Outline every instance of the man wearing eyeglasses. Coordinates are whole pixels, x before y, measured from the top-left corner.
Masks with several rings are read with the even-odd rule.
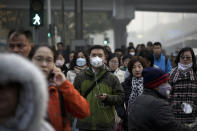
[[[172,69],[172,68],[171,64],[169,60],[162,52],[162,46],[160,42],[155,42],[153,46],[153,51],[154,61],[154,65],[158,66],[158,67],[166,73],[169,73]]]
[[[31,31],[27,30],[20,29],[18,30],[11,30],[8,35],[8,51],[11,52],[21,55],[27,58],[28,57],[31,50],[34,44],[33,42],[32,35]]]

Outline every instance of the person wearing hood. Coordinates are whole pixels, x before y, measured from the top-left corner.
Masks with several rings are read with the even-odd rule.
[[[169,83],[171,84],[172,88],[171,96],[170,98],[170,102],[174,112],[174,114],[177,120],[181,121],[181,123],[185,124],[189,124],[195,121],[197,114],[197,72],[196,74],[197,68],[195,55],[191,47],[185,47],[180,50],[175,60],[176,66],[170,73],[170,79]],[[186,104],[190,104],[192,109],[187,111],[189,112],[185,113],[182,109],[186,107],[184,105]]]
[[[76,117],[80,119],[87,117],[90,113],[90,109],[89,104],[86,99],[82,96],[80,94],[74,87],[70,81],[66,79],[64,75],[61,71],[61,69],[56,67],[54,61],[54,52],[49,46],[45,45],[40,45],[42,46],[35,46],[30,54],[30,58],[34,64],[38,66],[43,72],[48,80],[48,90],[49,94],[48,111],[48,120],[55,129],[57,131],[71,131],[69,117],[68,118],[68,113],[69,113],[74,117]]]
[[[74,82],[74,86],[87,100],[90,104],[90,108],[91,112],[90,116],[84,119],[82,119],[77,122],[77,126],[80,130],[81,131],[87,131],[91,130],[92,131],[114,131],[115,119],[115,105],[120,103],[123,101],[124,97],[123,89],[118,79],[114,74],[109,72],[104,63],[106,59],[106,53],[104,47],[99,45],[94,45],[90,50],[89,54],[90,62],[90,66],[76,76]]]
[[[54,131],[52,127],[46,122],[44,118],[45,118],[47,109],[48,97],[47,86],[44,75],[41,72],[41,71],[30,62],[24,58],[18,55],[14,54],[0,54],[0,111],[0,130],[3,131]]]
[[[144,80],[144,90],[142,95],[137,97],[134,103],[130,104],[128,110],[128,123],[129,131],[190,131],[191,129],[177,122],[175,118],[172,110],[169,104],[166,100],[169,96],[171,89],[171,87],[168,81],[170,78],[168,74],[159,69],[153,68],[145,68],[142,73]]]

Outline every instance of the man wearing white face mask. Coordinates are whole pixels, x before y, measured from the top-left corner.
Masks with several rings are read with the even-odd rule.
[[[184,124],[189,124],[195,121],[195,117],[197,116],[197,76],[196,72],[197,70],[196,59],[193,51],[192,48],[188,47],[185,47],[180,50],[175,61],[176,66],[170,73],[170,81],[169,81],[172,86],[172,91],[171,95],[170,100],[176,119],[180,121]],[[187,103],[191,105],[192,109],[193,110],[189,113],[185,113],[182,109],[182,105],[184,105],[184,103]]]
[[[142,95],[137,97],[134,103],[130,105],[129,104],[128,113],[128,123],[129,131],[190,131],[191,129],[177,122],[175,118],[172,110],[169,104],[166,100],[169,96],[171,90],[171,86],[169,85],[168,80],[170,79],[168,74],[159,69],[153,68],[145,68],[142,73],[144,80],[144,91]]]
[[[74,87],[79,90],[79,91],[88,101],[90,105],[91,109],[91,115],[88,117],[84,119],[78,121],[77,126],[80,130],[81,131],[85,131],[89,130],[98,131],[96,130],[103,131],[114,131],[115,119],[115,106],[116,104],[120,104],[123,100],[124,96],[123,89],[117,77],[113,74],[109,72],[104,63],[104,62],[106,58],[105,54],[105,50],[103,46],[95,45],[90,50],[89,56],[90,60],[90,66],[82,72],[77,75],[74,81]]]

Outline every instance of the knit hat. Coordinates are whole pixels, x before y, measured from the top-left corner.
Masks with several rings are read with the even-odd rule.
[[[164,83],[170,79],[169,75],[161,70],[156,68],[145,68],[142,73],[142,75],[144,79],[144,87],[147,88],[155,88],[162,84],[163,83]]]

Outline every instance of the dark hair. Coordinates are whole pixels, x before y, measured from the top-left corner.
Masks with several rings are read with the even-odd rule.
[[[33,42],[33,38],[32,33],[30,30],[20,29],[13,29],[9,31],[8,36],[8,40],[12,35],[13,39],[14,37],[18,37],[20,35],[24,35],[27,39],[29,42]]]
[[[128,49],[128,54],[130,49],[134,49],[134,50],[136,54],[136,50],[133,46],[129,46]]]
[[[106,56],[107,60],[110,54],[111,55],[112,54],[111,49],[109,46],[104,46],[106,52]]]
[[[136,56],[139,55],[140,51],[141,53],[142,48],[141,44],[139,44],[136,46],[136,50],[135,54]],[[139,49],[140,49],[140,50],[139,51]]]
[[[86,61],[87,66],[89,64],[88,59],[88,57],[86,53],[82,50],[77,50],[77,52],[76,50],[73,58],[73,61],[70,63],[69,70],[74,70],[74,67],[77,66],[76,63],[77,57],[78,59],[78,54],[81,52],[84,54]]]
[[[57,45],[62,45],[63,47],[63,42],[58,42]]]
[[[180,58],[183,53],[187,51],[190,51],[191,52],[193,65],[192,66],[193,71],[196,72],[197,68],[195,55],[193,49],[190,47],[184,47],[186,48],[182,48],[179,52],[175,60],[176,67],[180,61]]]
[[[160,42],[156,42],[152,45],[154,46],[158,46],[162,47],[161,43]]]
[[[24,84],[18,81],[9,81],[5,83],[0,83],[0,87],[8,86],[12,87],[21,88],[19,89],[23,88],[24,85],[22,85]]]
[[[145,48],[145,44],[142,43],[141,46],[142,50],[143,49]]]
[[[104,52],[105,57],[107,53],[106,52],[105,48],[103,46],[99,45],[95,45],[91,47],[89,51],[89,55],[90,55],[92,50],[97,49],[102,49]]]
[[[129,42],[129,46],[135,47],[134,46],[133,42]]]
[[[76,52],[74,51],[70,51],[69,54],[74,53]]]
[[[29,55],[29,59],[32,60],[33,57],[38,49],[42,47],[46,47],[46,48],[50,49],[53,54],[54,60],[55,62],[55,52],[53,48],[47,45],[37,45],[33,47]]]
[[[114,58],[117,57],[119,65],[117,66],[119,67],[121,63],[120,62],[120,57],[118,57],[115,53],[111,53],[113,54],[110,54],[107,60],[107,64],[109,67],[109,61]]]
[[[150,40],[148,43],[147,41],[147,46],[153,46],[153,44]]]
[[[149,62],[150,60],[151,65],[149,66],[153,67],[154,63],[154,57],[151,51],[150,51],[146,49],[145,49],[141,51],[139,55],[140,56],[148,60]]]
[[[105,50],[109,53],[111,53],[111,48],[110,47],[106,45],[105,47],[104,45]]]
[[[137,44],[136,49],[136,50],[141,47],[141,44]]]
[[[144,68],[145,66],[145,61],[143,57],[139,56],[133,56],[129,62],[128,65],[128,71],[133,75],[132,73],[133,65],[137,62],[139,61],[142,65]]]
[[[122,49],[121,48],[117,48],[116,47],[115,52],[122,52],[123,53]]]
[[[122,62],[125,62],[123,61],[129,58],[129,59],[133,58],[129,55],[124,55],[122,58]]]
[[[55,59],[54,57],[55,61],[59,55],[62,55],[65,60],[66,63],[66,59],[63,52],[59,51],[56,51],[55,54]]]

